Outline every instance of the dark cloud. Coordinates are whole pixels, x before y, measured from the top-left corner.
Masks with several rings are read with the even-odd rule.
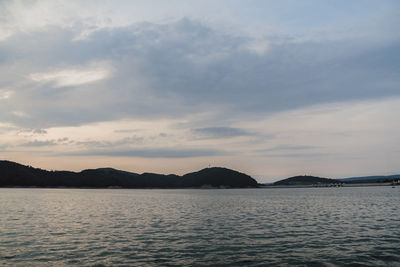
[[[34,33],[19,33],[0,43],[1,70],[0,81],[2,86],[15,89],[15,94],[0,106],[0,121],[12,122],[24,127],[39,128],[60,125],[77,125],[92,122],[128,118],[168,118],[219,109],[221,116],[244,117],[257,113],[270,113],[323,103],[378,98],[400,94],[399,58],[400,40],[378,45],[361,38],[335,40],[305,41],[294,41],[290,38],[272,37],[268,39],[268,50],[262,55],[246,48],[254,41],[250,36],[226,33],[194,20],[184,19],[176,22],[161,24],[143,23],[125,27],[98,30],[85,40],[73,40],[83,28],[61,28],[53,27]],[[107,62],[113,70],[109,78],[90,84],[57,88],[51,83],[39,83],[28,80],[29,74],[79,66],[93,66],[94,62]],[[215,137],[219,136],[241,134],[227,128],[202,130]],[[16,74],[7,70],[10,64],[21,70]],[[27,116],[22,116],[14,111],[22,111]]]

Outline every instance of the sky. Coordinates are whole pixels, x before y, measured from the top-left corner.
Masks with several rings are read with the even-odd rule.
[[[291,176],[306,174],[333,178],[400,173],[400,30],[400,2],[396,0],[319,0],[245,1],[235,0],[103,1],[12,1],[0,0],[0,158],[51,170],[80,170],[89,168],[110,167],[139,173],[146,172],[183,174],[211,166],[221,166],[247,173],[260,182],[270,182]]]

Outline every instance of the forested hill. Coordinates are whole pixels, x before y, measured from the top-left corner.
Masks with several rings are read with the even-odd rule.
[[[333,179],[324,178],[312,176],[305,175],[303,176],[296,176],[275,182],[273,185],[303,185],[322,184],[341,183],[340,181]]]
[[[65,187],[88,188],[107,188],[111,187],[132,188],[182,188],[205,187],[217,187],[240,188],[257,187],[258,183],[251,177],[245,174],[232,170],[218,167],[208,168],[181,176],[172,174],[168,175],[149,173],[140,174],[118,170],[111,168],[88,169],[80,172],[62,171],[49,171],[31,167],[8,161],[0,161],[0,187]]]

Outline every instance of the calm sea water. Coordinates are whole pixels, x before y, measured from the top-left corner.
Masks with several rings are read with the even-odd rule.
[[[254,266],[288,265],[293,266],[400,266],[400,188],[381,187],[359,188],[260,189],[211,190],[141,190],[53,189],[0,189],[0,265],[23,266],[38,265],[61,266],[65,265],[82,266],[201,266],[205,265]]]

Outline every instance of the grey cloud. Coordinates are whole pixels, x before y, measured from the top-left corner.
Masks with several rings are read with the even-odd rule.
[[[115,133],[131,133],[139,131],[136,129],[120,129],[118,130],[114,130]]]
[[[302,145],[278,145],[280,146],[275,146],[270,148],[259,150],[258,151],[258,152],[262,152],[279,151],[294,151],[307,150],[311,150],[319,148],[318,146]]]
[[[174,117],[211,110],[221,110],[221,116],[250,116],[254,113],[270,113],[322,103],[366,99],[400,95],[399,56],[400,40],[378,45],[363,39],[328,40],[296,42],[281,37],[269,37],[269,51],[262,55],[244,49],[252,39],[247,36],[231,35],[194,20],[184,19],[179,21],[161,25],[149,23],[136,24],[128,27],[98,30],[86,40],[71,41],[82,28],[63,29],[54,27],[42,32],[20,34],[0,43],[0,68],[6,70],[9,63],[21,68],[22,75],[0,74],[0,82],[6,86],[15,89],[16,93],[0,107],[0,121],[9,121],[26,127],[41,128],[57,125],[72,125],[131,117],[142,118],[163,118]],[[30,73],[87,64],[94,61],[109,61],[114,70],[112,77],[97,83],[65,88],[53,88],[48,84],[38,84],[26,79],[20,79]],[[15,115],[14,110],[21,110],[30,116],[24,117]],[[219,133],[215,128],[207,133],[216,135],[223,135],[224,129]],[[228,130],[225,134],[239,134]]]
[[[57,139],[47,140],[37,140],[26,142],[18,146],[27,147],[37,147],[50,146],[70,144],[82,146],[88,149],[102,148],[121,147],[132,145],[142,144],[144,140],[144,137],[136,136],[130,136],[132,137],[127,137],[114,141],[97,141],[93,140],[87,141],[77,141],[71,140],[67,137]]]
[[[233,137],[244,136],[253,135],[245,130],[239,128],[225,127],[208,127],[206,128],[201,128],[193,129],[192,132],[197,138],[202,138],[206,139],[211,138],[228,138]]]
[[[111,142],[101,141],[96,141],[90,140],[92,141],[78,141],[74,143],[77,145],[88,147],[103,147],[110,146],[111,144]]]
[[[75,142],[75,144],[90,148],[103,147],[103,148],[108,147],[123,146],[137,144],[142,144],[144,141],[144,137],[138,136],[130,136],[132,137],[127,137],[114,141],[98,141],[94,140],[84,141],[79,141]]]
[[[70,144],[74,142],[67,137],[65,137],[63,138],[54,139],[48,140],[39,140],[35,139],[35,140],[24,143],[18,146],[27,147],[36,147],[53,146],[65,144]]]
[[[17,129],[14,128],[16,127],[12,127],[10,126],[11,127],[6,126],[0,126],[0,133],[4,133],[9,132]]]
[[[47,134],[47,131],[43,129],[34,129],[32,132],[36,134]]]
[[[264,157],[279,158],[308,158],[329,157],[334,155],[322,152],[318,152],[319,146],[305,145],[297,145],[284,144],[276,146],[269,148],[256,150],[255,153]]]
[[[43,135],[47,134],[47,131],[44,129],[39,129],[41,128],[32,129],[27,128],[23,129],[18,129],[18,135],[22,135],[31,136]]]
[[[69,139],[68,137],[63,137],[65,138],[61,138],[57,139],[57,143],[60,144],[70,144],[74,143],[74,141]]]
[[[144,137],[138,136],[130,136],[132,137],[127,137],[113,143],[113,145],[118,145],[135,144],[142,144],[144,141]]]
[[[57,145],[57,142],[53,140],[48,140],[42,141],[38,140],[34,140],[34,141],[27,142],[23,144],[21,144],[21,146],[28,147],[38,147],[49,146],[53,146]]]
[[[6,144],[2,144],[4,145],[0,145],[0,150],[6,150],[9,146]]]
[[[277,158],[318,158],[316,159],[323,158],[331,157],[335,156],[335,154],[329,153],[283,153],[281,154],[265,154],[264,157]]]
[[[226,155],[226,152],[217,150],[205,149],[178,149],[162,148],[158,149],[154,148],[148,148],[144,149],[125,149],[117,150],[113,149],[107,150],[89,150],[66,153],[61,154],[63,155],[72,156],[100,156],[123,157],[131,157],[154,158],[181,158],[202,157],[209,156]]]

